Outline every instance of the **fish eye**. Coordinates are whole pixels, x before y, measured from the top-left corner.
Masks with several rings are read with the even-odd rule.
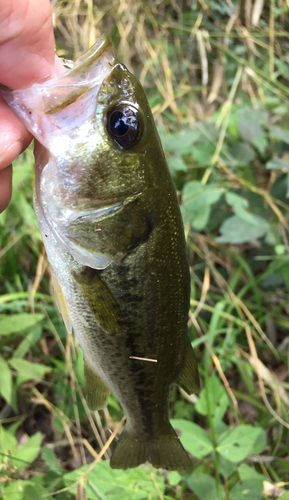
[[[124,103],[122,103],[109,110],[104,119],[105,125],[109,135],[122,149],[130,149],[141,141],[143,130],[143,121],[140,113],[134,106]]]

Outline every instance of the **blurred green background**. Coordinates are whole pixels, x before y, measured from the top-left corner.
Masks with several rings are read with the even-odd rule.
[[[14,163],[14,190],[10,206],[0,217],[0,494],[4,500],[72,499],[139,500],[145,499],[228,500],[289,499],[289,401],[288,358],[289,266],[288,217],[289,201],[288,48],[289,0],[196,1],[192,0],[109,0],[105,2],[89,0],[52,1],[58,55],[67,59],[80,56],[104,30],[111,35],[118,57],[140,80],[146,91],[162,141],[180,201],[188,246],[192,283],[189,328],[199,365],[203,388],[199,395],[190,397],[173,386],[170,398],[170,415],[184,445],[192,457],[194,469],[192,474],[158,471],[146,465],[130,471],[114,471],[109,468],[110,447],[104,445],[109,438],[112,449],[114,436],[121,429],[123,413],[115,397],[111,395],[107,411],[89,412],[84,398],[82,354],[74,338],[68,336],[50,293],[50,272],[32,206],[34,174],[33,152],[31,148]]]

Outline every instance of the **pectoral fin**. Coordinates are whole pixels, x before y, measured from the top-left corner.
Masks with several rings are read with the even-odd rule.
[[[108,399],[111,391],[102,380],[96,373],[88,364],[84,359],[84,369],[86,398],[89,408],[94,411],[101,409],[107,406]]]
[[[123,327],[123,322],[119,306],[110,290],[108,288],[105,283],[102,282],[100,275],[98,271],[87,267],[83,273],[79,274],[74,273],[74,277],[80,288],[84,298],[88,305],[97,323],[108,333],[115,333],[120,331]]]
[[[72,332],[72,324],[67,304],[66,302],[61,288],[59,282],[54,273],[52,273],[51,282],[52,292],[58,309],[61,314],[66,328],[68,333],[71,334]]]
[[[188,345],[187,347],[183,366],[181,371],[178,376],[177,380],[175,381],[188,395],[198,393],[200,389],[200,385],[199,376],[197,365],[193,349],[188,341]]]

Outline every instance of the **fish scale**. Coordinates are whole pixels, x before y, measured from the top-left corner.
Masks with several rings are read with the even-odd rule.
[[[111,468],[132,468],[148,461],[154,466],[174,470],[190,469],[192,464],[168,419],[169,386],[174,382],[190,394],[199,391],[198,371],[187,328],[190,291],[190,279],[182,219],[175,190],[145,94],[139,82],[113,55],[111,40],[104,34],[89,51],[76,61],[74,67],[55,79],[24,90],[14,91],[1,87],[2,94],[35,137],[36,183],[34,203],[37,218],[52,270],[55,294],[68,331],[73,330],[84,353],[86,396],[92,410],[105,407],[112,390],[126,413],[126,425],[111,459]]]

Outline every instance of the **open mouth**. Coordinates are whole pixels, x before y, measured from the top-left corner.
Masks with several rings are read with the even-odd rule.
[[[30,88],[21,90],[12,90],[6,87],[0,86],[1,93],[9,105],[22,120],[27,128],[37,139],[43,145],[49,148],[50,136],[58,133],[64,126],[67,130],[74,128],[75,122],[79,122],[80,115],[83,123],[87,117],[82,114],[84,110],[88,111],[89,107],[84,95],[95,98],[104,80],[110,73],[115,61],[111,41],[108,35],[104,34],[98,38],[95,44],[84,54],[77,59],[72,67],[57,77],[40,84],[34,84]],[[74,113],[73,106],[75,102],[76,107]],[[66,111],[69,106],[69,117]],[[82,110],[78,109],[78,102]]]

